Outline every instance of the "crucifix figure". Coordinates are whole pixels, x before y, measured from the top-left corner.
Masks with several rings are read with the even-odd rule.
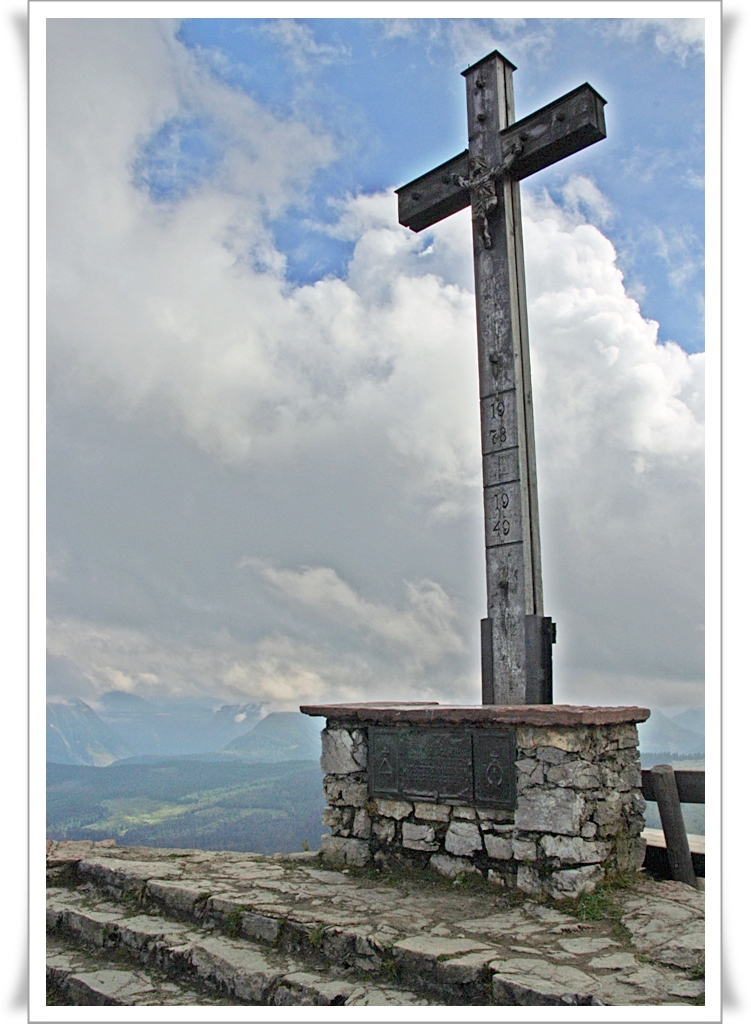
[[[472,216],[481,416],[488,615],[481,623],[482,697],[483,704],[552,704],[552,647],[556,627],[543,611],[538,504],[519,185],[519,180],[605,137],[604,100],[588,83],[515,123],[512,76],[515,66],[495,50],[462,73],[466,79],[469,149],[398,190],[400,223],[417,232],[471,204]]]

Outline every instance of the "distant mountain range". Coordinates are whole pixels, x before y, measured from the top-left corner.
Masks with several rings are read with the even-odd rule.
[[[693,731],[704,737],[705,729],[705,712],[703,707],[701,708],[691,708],[675,716],[671,716],[670,720],[674,723],[682,727]]]
[[[645,753],[671,753],[676,755],[703,754],[705,749],[704,728],[704,708],[691,708],[670,718],[658,710],[654,710],[648,720],[638,726],[640,742],[640,750]]]
[[[318,760],[321,752],[320,731],[324,722],[295,712],[273,712],[261,718],[256,704],[218,706],[210,700],[148,700],[114,690],[99,697],[96,710],[79,698],[50,701],[47,706],[47,829],[49,838],[90,839],[115,838],[119,844],[245,850],[268,853],[318,847],[324,801]],[[687,754],[704,756],[703,710],[694,708],[670,718],[658,710],[639,728],[641,750],[650,764],[649,752],[659,753],[659,761]],[[703,823],[691,821],[695,831],[702,831]]]
[[[103,694],[96,710],[76,697],[47,703],[47,759],[48,763],[106,766],[116,762],[151,764],[170,758],[228,762],[232,760],[273,763],[292,760],[318,760],[320,756],[320,732],[322,723],[296,712],[273,712],[261,718],[256,704],[212,706],[205,701],[179,699],[148,701],[135,695],[117,691]]]
[[[272,764],[281,762],[303,760],[316,762],[320,759],[321,749],[320,732],[323,724],[297,712],[272,712],[260,720],[250,732],[236,738],[222,750],[203,753],[175,755],[136,755],[117,761],[117,766],[129,764],[153,765],[179,761],[202,763],[228,763],[235,762]]]
[[[84,702],[74,697],[60,702],[48,702],[46,710],[47,728],[47,761],[52,763],[104,766],[129,755],[131,751],[127,744],[103,722],[95,712]]]
[[[128,759],[132,763],[152,763],[168,756],[226,762],[233,760],[274,763],[291,760],[318,760],[320,756],[320,732],[323,722],[295,712],[273,712],[263,717],[258,704],[221,705],[210,698],[166,698],[149,700],[121,690],[101,694],[94,707],[75,697],[50,701],[47,706],[47,761],[52,763],[103,766]],[[671,717],[656,709],[639,730],[641,752],[678,755],[704,755],[704,709],[691,708]]]
[[[251,731],[231,741],[224,750],[234,752],[246,761],[260,761],[270,763],[282,761],[308,759],[317,761],[321,755],[321,742],[320,735],[323,722],[297,712],[272,712],[260,720]]]
[[[173,755],[206,753],[222,749],[226,744],[239,735],[246,733],[260,718],[260,707],[255,703],[217,706],[217,702],[210,699],[183,698],[147,699],[122,691],[109,691],[100,697],[96,710],[101,720],[123,740],[133,754],[152,754]]]

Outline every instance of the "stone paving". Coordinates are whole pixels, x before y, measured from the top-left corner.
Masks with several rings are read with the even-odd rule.
[[[574,901],[547,901],[505,892],[473,878],[451,881],[424,872],[388,878],[354,870],[324,870],[317,854],[265,856],[225,852],[104,847],[89,843],[48,844],[48,932],[51,940],[53,1001],[90,1002],[112,997],[113,1005],[217,1002],[274,1005],[353,1005],[420,1004],[489,1005],[696,1004],[703,997],[704,894],[676,882],[659,882],[640,874],[631,889],[602,890]],[[128,969],[132,978],[115,972]]]

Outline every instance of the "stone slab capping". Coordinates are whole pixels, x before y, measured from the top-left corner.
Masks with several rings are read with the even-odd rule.
[[[365,703],[302,706],[303,713],[328,719],[322,735],[321,765],[327,802],[322,821],[332,832],[322,837],[322,855],[333,867],[374,865],[386,871],[408,865],[431,868],[451,879],[467,873],[481,874],[492,884],[561,899],[589,891],[610,871],[635,871],[642,866],[646,845],[641,835],[645,822],[636,724],[649,718],[649,710],[637,707],[589,707],[562,705],[466,706]],[[494,761],[491,766],[499,775],[506,769],[515,783],[496,804],[477,783],[477,759],[492,749],[495,736],[516,755],[513,763]],[[379,751],[408,750],[392,795],[383,795],[384,771],[392,772],[391,764],[375,765],[369,754],[375,743]],[[440,787],[444,766],[437,755],[446,737],[446,758],[453,757],[457,768],[446,784],[452,795],[424,793],[432,774]]]

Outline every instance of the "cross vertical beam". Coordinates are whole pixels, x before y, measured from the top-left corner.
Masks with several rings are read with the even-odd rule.
[[[481,416],[488,618],[483,627],[483,703],[506,704],[551,703],[545,662],[549,660],[543,623],[543,600],[531,382],[519,183],[507,176],[472,190],[473,240]],[[500,132],[514,122],[513,65],[496,52],[464,71],[467,93],[469,185],[503,162]]]
[[[418,232],[467,206],[472,208],[473,242],[480,392],[488,616],[481,622],[482,699],[484,704],[552,704],[552,645],[555,641],[555,626],[543,611],[537,483],[519,180],[605,138],[604,98],[586,83],[515,123],[511,62],[495,51],[465,71],[469,136],[469,149],[398,189],[400,223]]]

